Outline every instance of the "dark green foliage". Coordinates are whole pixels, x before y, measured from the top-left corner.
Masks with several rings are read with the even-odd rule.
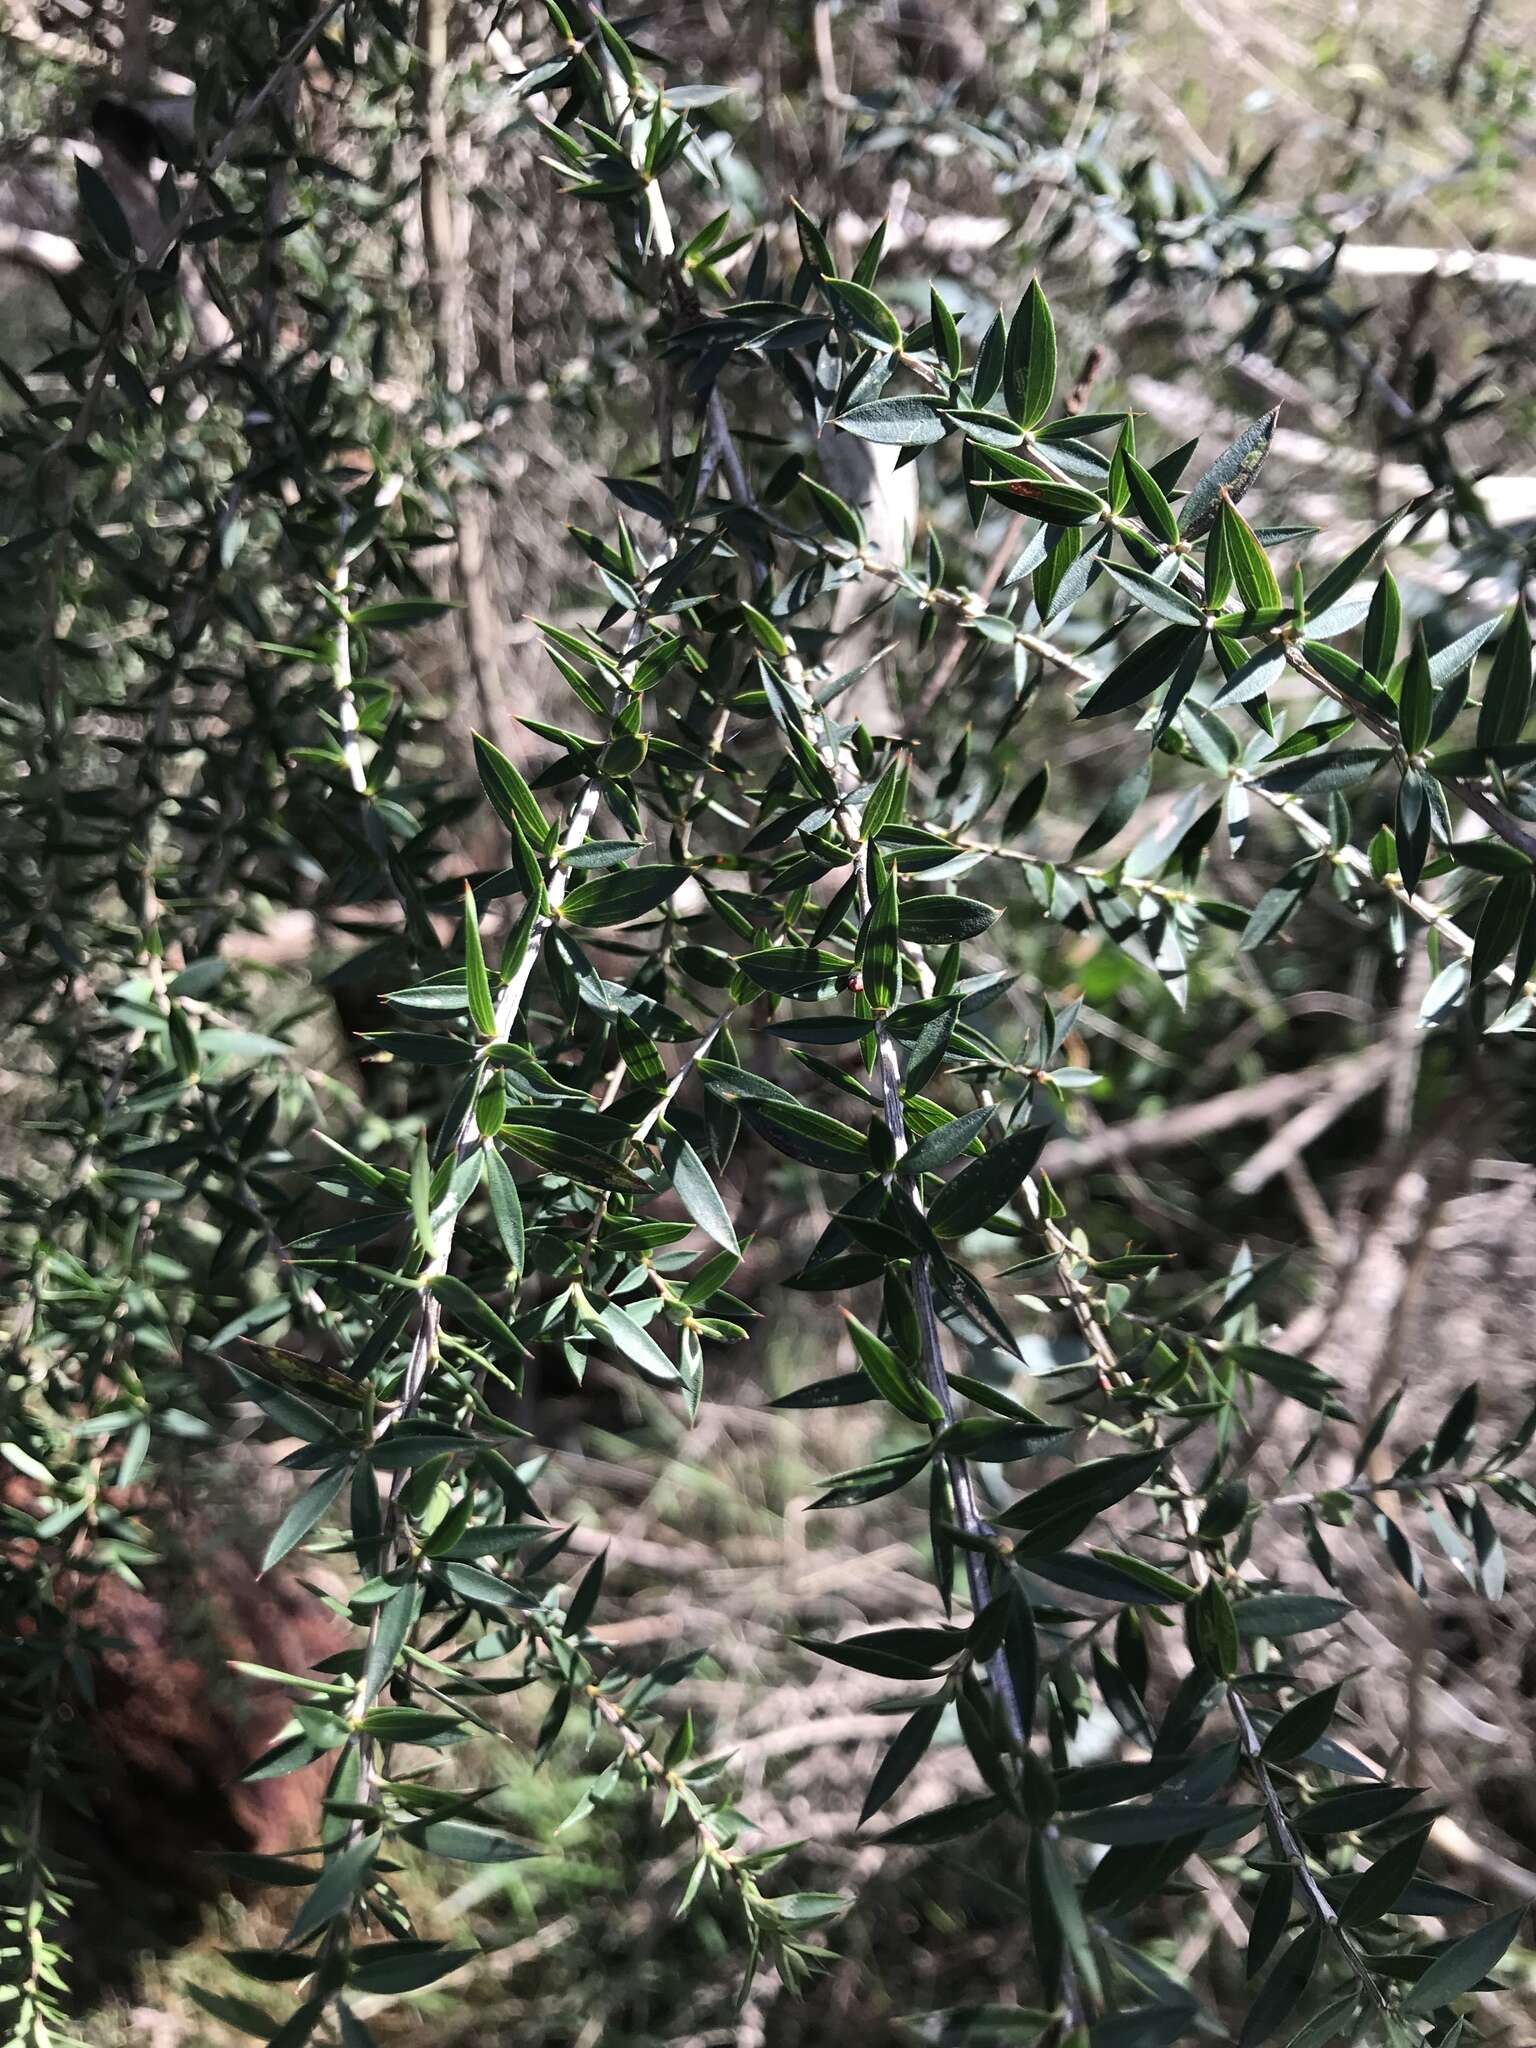
[[[500,1690],[538,1690],[540,1760],[576,1727],[594,1742],[593,1801],[626,1776],[652,1793],[689,1859],[680,1912],[707,1886],[729,1906],[749,1980],[761,1961],[802,1986],[845,1900],[780,1884],[787,1851],[748,1848],[718,1769],[665,1704],[679,1661],[630,1666],[603,1648],[604,1558],[573,1572],[507,1403],[534,1352],[579,1381],[596,1358],[693,1416],[715,1350],[746,1337],[732,1156],[815,1189],[828,1221],[797,1282],[858,1362],[780,1407],[879,1406],[889,1437],[813,1502],[830,1515],[898,1494],[936,1561],[933,1619],[804,1647],[906,1691],[860,1818],[896,1800],[952,1718],[975,1778],[882,1836],[908,1849],[1004,1832],[1040,2007],[942,2018],[942,2040],[1151,2044],[1217,2026],[1136,1941],[1135,1911],[1203,1860],[1254,1906],[1245,2048],[1334,2010],[1349,2038],[1427,2042],[1508,1950],[1519,1914],[1439,1944],[1400,1924],[1428,1839],[1416,1788],[1361,1781],[1356,1746],[1393,1757],[1396,1733],[1363,1725],[1352,1685],[1308,1670],[1352,1605],[1275,1563],[1283,1516],[1380,1517],[1383,1567],[1421,1584],[1409,1530],[1455,1526],[1495,1598],[1505,1571],[1488,1500],[1529,1512],[1522,1452],[1478,1441],[1475,1398],[1427,1419],[1388,1478],[1273,1498],[1254,1459],[1257,1414],[1358,1430],[1320,1369],[1264,1340],[1251,1268],[1192,1295],[1155,1249],[1089,1246],[1049,1179],[1079,1014],[1030,989],[1019,1026],[1007,951],[1012,913],[1105,937],[1180,1004],[1207,948],[1272,955],[1329,884],[1354,913],[1433,927],[1446,1043],[1531,1025],[1530,651],[1523,606],[1502,627],[1467,735],[1480,637],[1407,649],[1390,571],[1350,622],[1336,614],[1389,538],[1391,522],[1333,568],[1278,571],[1279,538],[1237,508],[1262,473],[1276,418],[1261,417],[1181,496],[1179,452],[1137,455],[1132,417],[1065,411],[1054,322],[1040,283],[986,332],[877,288],[879,238],[845,279],[815,221],[756,243],[739,292],[676,227],[721,128],[593,6],[530,45],[515,105],[538,113],[573,228],[611,248],[633,309],[618,349],[654,370],[680,443],[613,487],[637,522],[590,541],[586,627],[543,629],[575,727],[529,722],[551,752],[526,774],[484,736],[474,755],[504,865],[464,875],[426,732],[391,655],[442,611],[415,565],[448,491],[424,430],[396,452],[373,397],[332,384],[324,332],[252,372],[282,428],[230,403],[196,453],[184,536],[117,552],[111,464],[173,463],[145,381],[177,356],[170,306],[99,179],[80,188],[102,266],[57,408],[28,400],[4,425],[47,549],[15,565],[5,645],[37,650],[38,693],[11,716],[26,774],[6,791],[7,919],[29,1027],[60,1057],[48,1174],[9,1187],[8,1456],[37,1495],[9,1513],[30,1637],[16,1668],[28,1804],[14,1826],[8,1928],[33,1943],[26,2042],[50,2038],[50,1935],[65,1908],[34,1819],[78,1645],[55,1593],[88,1537],[97,1569],[131,1570],[143,1532],[110,1495],[248,1405],[285,1438],[295,1489],[264,1562],[319,1546],[347,1571],[351,1648],[325,1677],[291,1680],[296,1723],[258,1770],[330,1760],[323,1840],[282,1872],[295,1897],[281,1949],[237,1964],[288,2016],[226,2000],[220,2017],[280,2043],[371,2038],[346,1998],[429,1986],[465,1957],[412,1934],[394,1883],[402,1849],[489,1865],[527,1854],[474,1784],[446,1788],[397,1760],[473,1730],[501,1740]],[[363,1041],[420,1089],[381,1142],[342,1113],[328,1152],[293,1013],[271,1018],[221,946],[260,905],[388,912],[379,968],[398,1022]],[[993,613],[944,587],[944,564],[883,561],[805,450],[817,411],[832,433],[907,450],[986,517],[994,501],[1038,527]],[[832,593],[862,580],[922,639],[938,619],[1011,666],[987,731],[891,734],[842,711]],[[1048,817],[1049,771],[1006,750],[1046,678],[1125,745],[1126,772],[1094,816],[1061,816],[1062,861],[1021,844]],[[1238,796],[1271,809],[1301,856],[1242,904],[1201,894],[1202,860]],[[1002,1255],[1066,1309],[1078,1341],[1030,1408]],[[390,11],[359,6],[325,51],[399,97],[412,55]],[[1073,1750],[1095,1696],[1139,1754],[1095,1767]],[[325,28],[279,23],[260,78],[283,76]],[[100,699],[88,635],[120,624],[127,649]],[[102,772],[100,721],[132,717],[129,774]],[[1289,730],[1267,702],[1282,676],[1306,687],[1310,721]],[[1172,802],[1123,856],[1102,856],[1165,782]],[[211,220],[236,298],[260,281]],[[1091,598],[1109,656],[1072,651]],[[199,693],[218,687],[219,732],[202,733]],[[1026,898],[997,887],[1003,862],[1026,870]],[[1154,1633],[1167,1686],[1137,1668]]]

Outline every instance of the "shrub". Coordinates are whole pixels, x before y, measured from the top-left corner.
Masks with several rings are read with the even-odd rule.
[[[570,708],[534,721],[540,763],[473,741],[495,858],[463,873],[463,806],[402,663],[449,606],[417,564],[466,492],[433,387],[399,418],[367,357],[422,348],[402,292],[351,267],[370,197],[320,185],[285,143],[266,185],[225,175],[306,63],[355,84],[348,116],[381,188],[410,85],[405,23],[376,5],[269,23],[266,68],[208,85],[225,122],[147,248],[107,180],[81,173],[93,250],[66,348],[12,382],[4,448],[23,525],[9,544],[8,644],[30,679],[7,717],[18,766],[6,798],[14,1004],[45,1114],[11,1172],[6,1454],[25,1485],[12,1504],[11,2038],[58,2037],[68,1875],[49,1862],[46,1786],[74,1770],[63,1716],[92,1646],[79,1583],[145,1559],[135,1488],[230,1440],[241,1403],[288,1441],[293,1490],[263,1565],[314,1552],[341,1565],[348,1650],[284,1680],[294,1717],[259,1770],[328,1770],[319,1843],[230,1869],[293,1891],[281,1945],[243,1958],[252,1998],[208,1997],[216,2017],[275,2043],[372,2039],[352,2001],[446,1978],[465,1952],[415,1933],[392,1880],[408,1852],[490,1865],[530,1853],[483,1787],[401,1761],[478,1735],[517,1742],[500,1702],[528,1689],[545,1701],[536,1757],[576,1723],[593,1735],[592,1802],[636,1780],[690,1850],[680,1912],[708,1888],[729,1908],[744,1963],[803,1985],[847,1900],[794,1886],[789,1851],[751,1846],[723,1765],[667,1701],[703,1647],[641,1669],[602,1646],[603,1558],[573,1572],[512,1407],[527,1360],[619,1366],[694,1414],[716,1349],[743,1341],[754,1310],[732,1289],[750,1222],[721,1192],[734,1149],[790,1161],[830,1214],[795,1282],[824,1316],[825,1358],[783,1408],[880,1407],[881,1447],[814,1502],[829,1516],[902,1492],[932,1564],[932,1618],[808,1647],[888,1683],[903,1709],[863,1806],[872,1821],[956,1723],[972,1789],[884,1828],[891,1845],[1005,1837],[1036,2006],[927,2015],[927,2039],[1150,2045],[1205,2026],[1194,1994],[1137,1937],[1137,1910],[1200,1874],[1243,1903],[1252,1993],[1239,2040],[1449,2042],[1519,1930],[1519,1910],[1425,1943],[1411,1922],[1461,1905],[1420,1871],[1437,1814],[1397,1773],[1402,1745],[1327,1647],[1350,1608],[1329,1532],[1358,1523],[1417,1594],[1421,1529],[1496,1598],[1505,1572],[1493,1510],[1532,1507],[1520,1466],[1536,1421],[1480,1433],[1476,1382],[1443,1413],[1350,1413],[1334,1380],[1272,1335],[1266,1263],[1191,1283],[1156,1249],[1092,1244],[1052,1184],[1079,1006],[1040,986],[1009,1008],[1011,946],[1028,927],[1100,932],[1180,999],[1209,947],[1272,952],[1326,894],[1360,927],[1432,949],[1427,1022],[1462,1059],[1530,1025],[1533,965],[1530,646],[1523,605],[1440,648],[1411,632],[1384,551],[1431,503],[1403,507],[1355,547],[1243,512],[1276,428],[1269,412],[1200,473],[1125,412],[1071,406],[1041,285],[974,338],[938,292],[881,296],[882,230],[843,275],[824,225],[798,209],[739,248],[730,210],[702,212],[722,131],[593,5],[528,43],[515,100],[538,118],[571,238],[608,249],[626,295],[621,357],[651,374],[658,440],[611,479],[603,533],[578,533],[583,604],[540,632]],[[372,1115],[305,1062],[305,986],[236,939],[316,903],[390,917],[362,964],[386,989],[368,1057],[418,1076]],[[1018,552],[984,595],[950,584],[937,537],[908,559],[882,554],[821,460],[837,435],[895,450],[980,525],[1003,508]],[[1059,809],[1031,732],[1052,697],[1136,739],[1131,770],[1087,817]],[[1240,848],[1253,806],[1293,838],[1293,858],[1250,906],[1204,880],[1218,830]],[[874,606],[914,648],[887,718],[848,716]],[[214,244],[231,339],[205,360],[179,277]],[[1018,1323],[1064,1316],[1078,1341],[1042,1386],[1025,1378]],[[272,195],[301,173],[312,207],[278,293]],[[1253,1455],[1277,1416],[1302,1425],[1281,1491]],[[1108,855],[1153,790],[1169,798],[1129,853]],[[965,649],[970,725],[939,729]],[[1118,1729],[1114,1758],[1082,1760],[1093,1715]],[[1353,1476],[1322,1469],[1345,1432]]]

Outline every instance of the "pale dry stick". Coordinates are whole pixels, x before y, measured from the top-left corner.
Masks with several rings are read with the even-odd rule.
[[[1050,1170],[1052,1179],[1117,1168],[1135,1158],[1149,1155],[1160,1156],[1182,1147],[1196,1145],[1243,1124],[1293,1114],[1344,1082],[1365,1061],[1373,1076],[1365,1085],[1379,1085],[1386,1065],[1379,1048],[1363,1054],[1347,1056],[1298,1073],[1281,1073],[1151,1117],[1140,1117],[1074,1138],[1057,1140],[1052,1145]]]
[[[1300,1156],[1293,1156],[1284,1163],[1281,1173],[1303,1227],[1325,1268],[1337,1269],[1344,1249],[1344,1236],[1322,1196],[1317,1182]]]
[[[1492,12],[1492,0],[1473,0],[1468,10],[1466,26],[1446,79],[1444,89],[1447,101],[1455,101],[1460,91],[1463,79],[1472,62],[1485,23]]]
[[[361,732],[354,687],[350,622],[348,614],[349,571],[344,561],[333,571],[332,588],[338,607],[338,621],[332,647],[332,669],[337,705],[337,720],[349,783],[360,802],[366,805],[368,797],[368,778],[361,751]]]
[[[1113,870],[1088,867],[1065,860],[1055,860],[1047,855],[991,842],[957,838],[954,842],[956,850],[981,854],[989,858],[1026,866],[1052,869],[1056,872],[1091,884],[1108,885],[1113,881]],[[1176,905],[1199,902],[1199,895],[1193,890],[1151,880],[1121,876],[1113,884],[1120,890]]]
[[[1358,1102],[1387,1081],[1396,1055],[1392,1045],[1377,1045],[1327,1078],[1326,1084],[1228,1179],[1228,1186],[1239,1195],[1250,1196],[1260,1191],[1277,1173],[1281,1173]]]
[[[881,1739],[890,1735],[891,1717],[887,1714],[850,1712],[773,1728],[738,1740],[729,1752],[732,1762],[739,1762],[749,1758],[760,1760]]]
[[[444,394],[455,399],[463,394],[470,374],[471,327],[466,282],[468,230],[462,179],[455,190],[449,104],[451,7],[448,0],[419,0],[417,15],[417,103],[425,139],[419,166],[421,236],[432,319],[433,370]],[[506,753],[516,744],[504,704],[500,607],[485,489],[467,478],[458,490],[450,567],[451,585],[461,604],[454,632],[462,644],[482,724]]]
[[[0,221],[0,261],[23,265],[54,279],[71,276],[83,267],[84,257],[78,244],[67,236],[10,222]]]
[[[0,0],[0,34],[36,51],[38,55],[69,68],[73,73],[87,77],[98,70],[109,69],[118,59],[118,53],[102,47],[43,29],[31,7],[18,0]],[[184,74],[153,67],[141,83],[167,98],[189,99],[195,94],[195,81]]]

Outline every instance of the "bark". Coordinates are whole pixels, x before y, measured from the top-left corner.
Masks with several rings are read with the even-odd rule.
[[[435,374],[446,395],[461,396],[469,381],[471,335],[468,299],[468,209],[455,191],[452,173],[453,145],[448,109],[450,70],[450,0],[420,0],[417,21],[420,80],[419,108],[425,133],[420,182],[421,228],[432,317],[432,348]],[[503,637],[502,609],[496,587],[488,496],[483,489],[467,486],[457,493],[457,530],[449,569],[453,592],[460,605],[458,629],[482,728],[507,752],[519,745],[506,698],[506,679],[500,651]]]

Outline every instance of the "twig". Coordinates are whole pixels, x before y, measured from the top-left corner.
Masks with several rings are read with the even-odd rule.
[[[1384,1048],[1373,1048],[1362,1054],[1321,1064],[1298,1073],[1282,1073],[1152,1117],[1140,1117],[1086,1136],[1054,1142],[1049,1156],[1052,1179],[1116,1167],[1127,1160],[1146,1155],[1160,1156],[1186,1146],[1195,1145],[1242,1124],[1288,1114],[1347,1084],[1353,1097],[1381,1083],[1390,1055]]]
[[[1258,1193],[1276,1174],[1281,1173],[1358,1101],[1384,1083],[1391,1069],[1395,1053],[1390,1045],[1377,1046],[1324,1077],[1324,1085],[1311,1100],[1228,1178],[1232,1191],[1245,1197]]]

